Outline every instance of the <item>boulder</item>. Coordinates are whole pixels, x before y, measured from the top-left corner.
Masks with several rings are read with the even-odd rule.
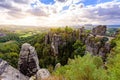
[[[35,74],[36,74],[36,72],[40,69],[39,64],[38,57],[34,47],[33,47],[29,44],[28,43],[24,43],[22,46],[19,57],[18,66],[18,70],[19,68],[20,72],[27,76],[29,76],[29,77]]]
[[[36,80],[43,80],[48,78],[49,76],[50,78],[50,72],[46,69],[39,69],[36,74]]]
[[[92,34],[95,35],[99,35],[104,36],[106,32],[107,28],[105,25],[100,25],[98,26],[94,28],[93,27]]]
[[[1,59],[0,60],[0,80],[29,80],[29,78],[28,77],[23,75],[20,71],[16,69],[11,66],[5,61]]]
[[[55,66],[55,70],[56,70],[61,67],[61,64],[59,63],[58,62]]]

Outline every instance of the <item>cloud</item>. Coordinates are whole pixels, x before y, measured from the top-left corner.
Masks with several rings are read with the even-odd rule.
[[[42,9],[36,8],[34,9],[28,10],[28,13],[30,13],[35,16],[45,16],[43,17],[47,16],[45,17],[49,16],[49,13],[48,13]]]
[[[13,0],[14,2],[23,4],[27,4],[28,2],[28,0]]]
[[[0,4],[0,8],[2,8],[10,10],[16,10],[14,11],[19,10],[21,10],[13,6],[11,2],[10,1],[6,2],[8,1],[1,1]]]
[[[61,2],[66,2],[68,0],[55,0]]]
[[[47,4],[42,3],[38,0],[0,0],[0,12],[1,17],[0,24],[13,24],[31,25],[48,26],[64,26],[68,25],[73,26],[84,24],[119,24],[120,22],[120,1],[116,1],[116,0],[109,2],[99,3],[95,5],[84,5],[83,0],[55,0],[55,3],[53,4]],[[31,6],[31,4],[34,4],[34,6]],[[67,7],[66,8],[66,9],[63,8]],[[4,11],[6,12],[3,12]]]

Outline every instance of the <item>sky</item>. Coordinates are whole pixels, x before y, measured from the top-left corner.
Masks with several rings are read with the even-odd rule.
[[[120,23],[120,0],[0,0],[0,25],[18,25],[35,26],[43,26],[41,27],[48,26],[77,26],[87,24],[100,25],[98,24],[107,25],[119,25]]]

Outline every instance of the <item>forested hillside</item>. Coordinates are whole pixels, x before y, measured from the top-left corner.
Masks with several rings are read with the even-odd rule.
[[[83,27],[78,29],[72,28],[67,26],[63,28],[50,28],[48,31],[44,32],[27,31],[18,32],[10,31],[12,30],[2,29],[0,31],[0,58],[7,61],[9,64],[15,68],[19,68],[18,63],[20,59],[19,57],[22,56],[22,50],[24,54],[23,44],[24,45],[29,45],[31,53],[35,53],[36,56],[37,53],[40,68],[47,68],[51,74],[53,76],[51,76],[47,79],[57,80],[119,80],[120,72],[120,66],[119,62],[120,54],[119,55],[120,49],[120,33],[119,29],[107,29],[107,27],[102,25],[99,25],[91,30],[87,30]],[[35,52],[32,52],[32,49],[34,50],[31,46],[35,47],[35,50]],[[28,76],[27,73],[22,72],[23,74]],[[26,34],[30,34],[31,35],[26,35]],[[25,44],[28,43],[30,43],[29,44]]]

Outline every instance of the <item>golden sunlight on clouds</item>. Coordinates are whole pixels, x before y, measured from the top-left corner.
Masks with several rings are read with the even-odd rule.
[[[110,2],[100,3],[99,3],[95,5],[86,5],[80,1],[84,1],[82,0],[53,0],[56,2],[53,4],[45,4],[41,2],[38,0],[26,0],[28,1],[23,0],[19,1],[20,0],[10,0],[12,1],[6,0],[7,1],[2,0],[4,1],[0,2],[0,16],[1,16],[0,20],[0,24],[20,25],[26,25],[43,26],[64,26],[68,25],[73,26],[84,24],[119,24],[120,22],[120,2],[118,1],[114,1],[114,0]],[[78,3],[79,1],[79,5]]]

